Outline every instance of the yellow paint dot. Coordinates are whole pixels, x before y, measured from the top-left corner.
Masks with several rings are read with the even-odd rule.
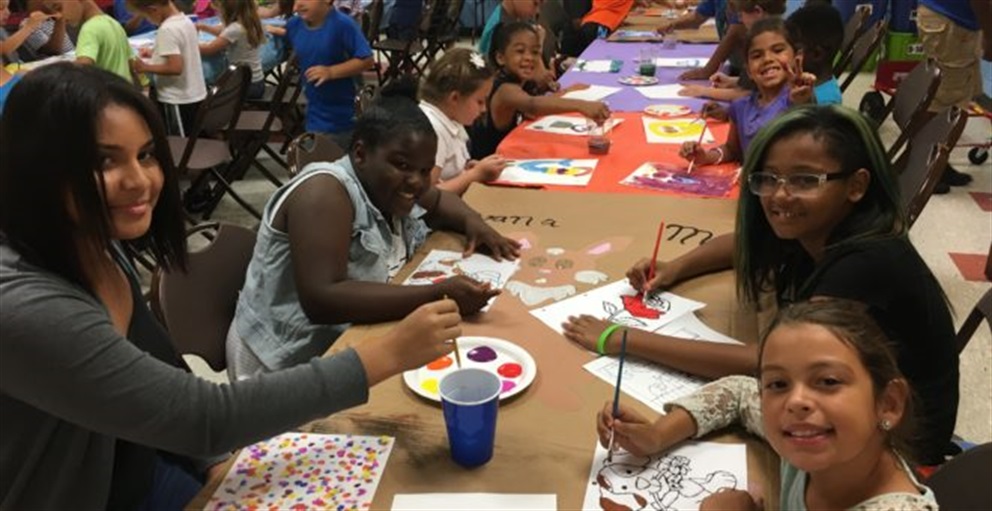
[[[421,382],[421,388],[429,393],[436,394],[438,393],[438,379],[428,379]]]

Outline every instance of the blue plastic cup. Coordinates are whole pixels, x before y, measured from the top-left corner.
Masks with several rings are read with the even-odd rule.
[[[467,368],[452,372],[441,379],[439,389],[452,458],[458,464],[467,468],[477,467],[486,463],[492,458],[501,382],[495,374],[476,368]]]

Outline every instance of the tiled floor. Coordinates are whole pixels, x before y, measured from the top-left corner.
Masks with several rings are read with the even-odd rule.
[[[932,198],[913,227],[910,237],[941,283],[954,310],[957,324],[961,324],[981,295],[989,289],[990,283],[980,278],[976,271],[983,262],[992,241],[992,159],[979,166],[969,164],[966,149],[957,149],[952,154],[951,163],[961,171],[970,172],[975,181],[967,187],[953,189],[951,193]],[[987,325],[981,325],[961,357],[961,397],[957,433],[971,442],[992,442],[992,335]],[[269,182],[257,175],[250,175],[248,179],[236,184],[236,188],[260,208],[274,188]],[[986,119],[976,118],[969,121],[962,143],[988,142],[990,135],[990,122]],[[215,219],[250,225],[255,223],[232,201],[226,199],[215,215]],[[873,75],[862,74],[845,94],[845,104],[856,108],[861,97],[873,81]],[[888,143],[895,139],[896,129],[890,121],[879,130],[883,140]],[[224,378],[205,369],[202,373],[213,378]],[[197,364],[197,368],[205,368],[204,364]]]

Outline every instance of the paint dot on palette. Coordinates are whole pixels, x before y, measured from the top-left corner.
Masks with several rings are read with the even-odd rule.
[[[468,352],[467,357],[471,360],[482,363],[494,361],[497,357],[497,353],[491,348],[487,346],[479,346]]]
[[[502,383],[501,394],[504,393],[508,392],[514,388],[516,387],[516,383],[512,381],[506,380],[502,380]]]
[[[427,369],[435,371],[444,369],[451,366],[453,362],[450,356],[444,356],[426,365]]]
[[[506,378],[514,378],[519,377],[522,373],[522,368],[520,364],[514,363],[505,363],[498,368],[497,371],[498,374]]]
[[[438,380],[433,378],[422,381],[420,384],[421,388],[426,391],[430,393],[434,394],[438,393]]]

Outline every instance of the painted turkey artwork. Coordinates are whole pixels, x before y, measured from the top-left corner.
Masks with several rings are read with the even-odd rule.
[[[622,308],[611,302],[603,301],[603,309],[608,315],[606,321],[632,327],[644,327],[648,325],[644,320],[656,320],[669,312],[671,308],[671,302],[661,296],[661,292],[644,294],[640,293],[633,295],[621,295]]]
[[[627,237],[613,237],[600,240],[579,249],[565,248],[560,246],[542,247],[537,236],[531,233],[516,233],[508,236],[520,241],[522,246],[520,268],[504,288],[527,307],[531,307],[547,302],[555,302],[574,295],[579,291],[577,286],[582,285],[589,287],[604,283],[610,277],[605,273],[597,269],[597,260],[610,253],[626,249],[631,243],[632,239]]]

